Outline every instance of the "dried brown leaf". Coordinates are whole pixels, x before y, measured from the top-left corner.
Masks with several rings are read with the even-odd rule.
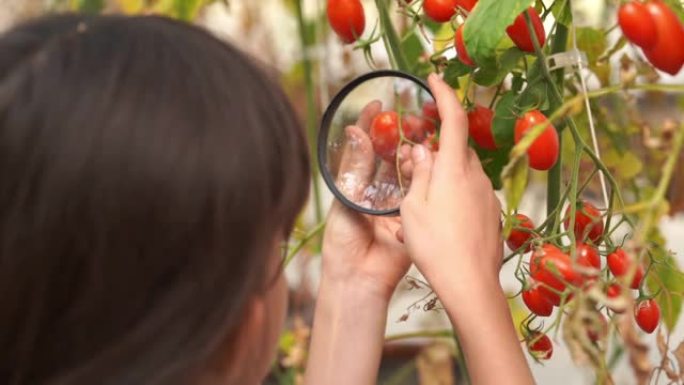
[[[679,374],[682,379],[684,379],[684,342],[683,340],[673,352],[673,354],[677,361],[679,368]]]

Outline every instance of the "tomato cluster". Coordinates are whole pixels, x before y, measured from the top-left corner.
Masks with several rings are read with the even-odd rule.
[[[576,209],[574,226],[570,226],[570,207],[566,211],[564,221],[566,230],[572,230],[576,239],[575,257],[574,261],[568,253],[556,245],[543,242],[531,219],[524,214],[516,214],[511,218],[513,227],[506,240],[506,244],[512,251],[520,253],[532,252],[529,259],[529,276],[522,292],[522,300],[531,313],[540,317],[546,317],[552,314],[554,306],[561,305],[564,293],[566,301],[572,300],[572,292],[568,292],[567,288],[586,289],[596,285],[604,285],[608,302],[607,307],[617,313],[624,312],[623,308],[613,306],[613,301],[623,295],[622,283],[629,277],[630,281],[625,283],[626,287],[637,290],[641,288],[645,273],[643,267],[637,263],[619,246],[607,255],[607,267],[616,280],[602,284],[598,282],[603,267],[600,254],[597,248],[604,238],[604,225],[601,212],[588,201],[578,201]],[[660,311],[658,305],[654,300],[647,298],[639,300],[635,310],[635,319],[640,328],[650,334],[658,325],[660,318]],[[602,314],[596,310],[596,322],[587,323],[587,335],[595,343],[605,332],[607,322]]]
[[[684,66],[684,26],[675,13],[661,0],[648,0],[644,2],[633,0],[622,5],[618,11],[618,22],[624,35],[628,40],[642,49],[644,54],[654,67],[675,76]]]
[[[389,162],[395,162],[397,149],[402,141],[409,143],[421,143],[425,145],[430,149],[434,151],[438,150],[438,142],[436,136],[436,129],[439,122],[439,116],[434,102],[428,101],[423,104],[422,109],[422,117],[408,112],[401,117],[396,111],[384,111],[375,116],[371,123],[370,130],[370,136],[374,151],[376,155]]]
[[[514,130],[514,139],[516,144],[531,130],[535,127],[545,125],[543,132],[534,140],[527,150],[530,167],[537,170],[549,170],[557,163],[559,156],[559,139],[558,134],[555,128],[544,115],[538,110],[532,110],[525,113],[522,117],[517,120]]]

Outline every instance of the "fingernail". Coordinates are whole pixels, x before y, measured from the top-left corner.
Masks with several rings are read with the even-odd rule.
[[[418,145],[414,146],[412,151],[412,155],[414,162],[420,162],[424,160],[425,160],[426,156],[427,156],[425,147],[421,145]]]

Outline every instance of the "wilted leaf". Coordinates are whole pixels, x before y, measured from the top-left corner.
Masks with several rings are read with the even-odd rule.
[[[617,177],[622,180],[629,180],[637,176],[643,170],[643,163],[638,157],[631,152],[619,153],[616,149],[611,149],[603,155],[603,160],[606,166],[614,170]]]
[[[505,35],[505,29],[513,23],[516,17],[530,5],[530,1],[516,0],[509,0],[505,1],[497,0],[480,0],[467,19],[464,28],[464,39],[469,55],[475,62],[482,66],[492,66],[487,63],[493,63],[496,53],[496,49],[499,43]]]
[[[679,369],[679,373],[681,378],[684,378],[684,342],[683,340],[673,352],[673,354],[678,363]]]
[[[523,158],[514,164],[510,174],[503,181],[507,207],[507,211],[509,214],[516,210],[526,189],[528,180],[529,168],[526,159],[528,158]]]

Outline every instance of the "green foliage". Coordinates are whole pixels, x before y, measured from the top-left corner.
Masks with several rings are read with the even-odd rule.
[[[572,15],[570,7],[570,0],[555,0],[551,8],[552,13],[557,22],[566,26],[570,26],[572,22]]]
[[[495,62],[496,50],[505,33],[505,29],[512,24],[517,16],[529,6],[529,1],[517,0],[480,0],[467,19],[464,29],[464,40],[470,57],[481,66],[488,67],[495,67]]]
[[[105,0],[71,0],[71,7],[76,10],[80,12],[91,13],[97,13],[101,12],[104,8],[105,4]]]
[[[513,92],[509,91],[502,94],[494,109],[494,116],[492,126],[492,131],[494,136],[495,142],[498,146],[512,146],[514,137],[514,128],[517,117],[516,96]]]
[[[659,293],[656,298],[661,310],[663,322],[669,330],[674,330],[680,317],[682,306],[682,301],[684,294],[684,274],[679,268],[676,261],[672,255],[666,248],[665,240],[659,230],[657,229],[651,232],[650,241],[652,246],[651,253],[654,263],[651,267],[647,280],[647,284],[652,293]]]
[[[523,157],[516,161],[511,172],[510,176],[503,181],[506,200],[506,207],[509,215],[510,214],[517,209],[526,189],[529,176],[529,168],[527,159]]]
[[[494,66],[480,68],[474,75],[473,81],[477,84],[483,86],[493,86],[501,83],[504,79],[517,65],[520,60],[524,55],[524,53],[516,47],[511,47],[506,50],[497,59]]]
[[[472,68],[464,64],[458,59],[450,59],[446,66],[443,77],[446,83],[450,85],[453,88],[459,88],[459,78],[473,71]]]

